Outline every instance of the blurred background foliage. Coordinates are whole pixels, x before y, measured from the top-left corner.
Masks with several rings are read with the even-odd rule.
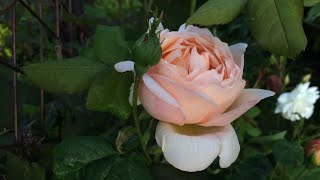
[[[319,102],[316,106],[314,115],[303,124],[285,120],[274,112],[277,96],[268,99],[256,106],[233,123],[237,132],[241,147],[241,152],[237,161],[229,169],[220,169],[216,160],[206,171],[194,173],[181,172],[166,163],[154,139],[156,121],[145,113],[139,117],[146,133],[146,145],[154,164],[147,166],[142,155],[132,119],[119,120],[111,114],[86,110],[86,93],[79,93],[71,95],[61,95],[45,93],[45,126],[41,128],[40,117],[40,90],[22,76],[18,75],[18,95],[20,142],[12,146],[14,137],[13,120],[12,72],[8,69],[0,65],[0,179],[18,180],[67,179],[172,179],[280,179],[320,179],[320,169],[310,163],[304,154],[304,149],[309,141],[320,136],[320,119]],[[63,57],[74,57],[80,55],[87,57],[91,56],[93,36],[97,25],[119,25],[127,41],[134,42],[147,28],[150,11],[156,7],[164,13],[163,24],[165,28],[176,30],[185,22],[193,11],[192,0],[76,0],[72,1],[60,0],[60,31]],[[320,87],[320,3],[310,0],[305,2],[303,27],[309,43],[304,51],[294,60],[272,54],[259,46],[249,30],[250,17],[245,10],[229,24],[208,27],[211,32],[229,45],[240,42],[249,43],[245,58],[244,76],[249,87],[270,89],[278,93],[289,91],[305,78],[310,79],[311,84]],[[39,61],[40,37],[40,26],[37,19],[17,1],[17,61],[19,66]],[[12,11],[2,11],[12,2],[8,0],[1,0],[0,6],[0,57],[2,61],[11,62],[12,58]],[[43,0],[43,20],[53,32],[55,28],[55,6],[52,0]],[[50,32],[44,30],[44,51],[45,59],[56,59],[57,42]],[[34,12],[38,12],[38,0],[26,0],[27,4]],[[196,9],[207,1],[197,0]],[[65,158],[64,164],[54,163]],[[102,140],[109,145],[101,147]],[[104,42],[111,46],[113,42]],[[87,146],[81,146],[82,142]]]

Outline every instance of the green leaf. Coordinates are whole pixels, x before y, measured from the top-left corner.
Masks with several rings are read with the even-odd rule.
[[[94,162],[81,169],[80,175],[83,180],[106,180],[104,179],[113,180],[128,180],[126,179],[135,180],[150,180],[152,179],[150,171],[146,165],[144,161],[143,156],[138,154],[132,154],[129,156],[123,156],[125,157],[118,156],[112,157],[108,159],[102,159]]]
[[[131,84],[133,80],[133,75],[131,72],[123,73],[119,73],[112,69],[104,71],[99,74],[92,84],[89,90],[87,101],[87,107],[89,110],[106,112],[110,112],[114,115],[121,119],[126,119],[130,117],[131,111],[131,107],[129,103],[129,91]]]
[[[260,129],[256,127],[255,127],[249,123],[247,122],[245,125],[245,129],[248,134],[249,135],[253,137],[257,137],[261,135],[262,133]]]
[[[304,6],[309,7],[310,7],[320,2],[320,0],[304,0]]]
[[[246,115],[250,118],[254,118],[260,115],[261,114],[261,110],[257,107],[255,105],[254,107],[250,109],[250,110],[246,112]]]
[[[267,50],[275,54],[292,58],[296,57],[302,50],[304,50],[307,44],[307,39],[302,26],[303,10],[303,4],[302,0],[248,0],[248,13],[251,20],[251,30],[253,34],[256,39],[258,44]]]
[[[306,19],[306,21],[311,22],[317,19],[320,15],[320,3],[317,4],[311,8],[308,12]]]
[[[205,3],[187,20],[187,24],[213,25],[224,24],[228,23],[238,16],[244,7],[246,3],[246,0],[210,0]]]
[[[133,144],[129,144],[135,147],[138,145],[138,140],[136,135],[137,135],[136,129],[132,126],[127,126],[123,128],[118,132],[117,140],[116,138],[116,144],[117,150],[121,153],[125,153],[125,152],[128,148],[127,149],[125,145],[130,141],[130,140],[136,142]]]
[[[266,177],[271,173],[272,169],[272,165],[268,158],[267,158],[263,155],[257,155],[246,158],[239,166],[239,168],[237,172],[233,175],[231,179],[243,180],[252,179],[259,180],[263,180],[267,179]]]
[[[215,176],[211,175],[210,175],[205,171],[200,172],[202,173],[196,172],[188,172],[182,171],[176,168],[169,164],[165,163],[160,163],[156,164],[152,164],[152,173],[155,180],[211,180],[218,179],[216,180],[225,179],[220,177],[216,178]]]
[[[120,61],[126,60],[128,56],[128,48],[127,44],[122,35],[121,32],[120,28],[116,26],[108,26],[98,25],[96,31],[94,35],[94,40],[93,45],[96,56],[102,61],[109,65],[113,65]]]
[[[275,141],[284,139],[287,132],[285,131],[283,131],[275,134],[259,137],[253,139],[249,142],[253,143],[253,142],[262,144],[264,143],[273,142]]]
[[[287,166],[296,166],[304,161],[304,152],[302,147],[298,144],[286,141],[287,140],[281,140],[274,144],[273,149],[273,153],[275,157],[276,160],[280,162],[284,165]]]
[[[304,173],[299,179],[304,180],[313,180],[320,179],[320,168],[316,168],[316,169],[309,170]]]
[[[102,158],[107,157],[116,153],[112,148],[105,138],[96,136],[76,136],[78,137],[73,137],[65,139],[53,149],[53,171],[58,177],[62,177],[73,172],[77,171],[84,166],[89,163]]]
[[[29,79],[36,85],[44,89],[49,92],[58,93],[73,93],[85,91],[89,86],[93,80],[96,74],[106,68],[104,64],[97,62],[83,59],[82,57],[73,58],[57,61],[48,61],[41,63],[36,63],[27,65],[23,67],[23,70],[26,74]]]
[[[45,180],[45,171],[38,165],[39,164],[26,162],[21,159],[15,155],[8,152],[6,165],[7,167],[8,175],[8,179],[13,180]]]

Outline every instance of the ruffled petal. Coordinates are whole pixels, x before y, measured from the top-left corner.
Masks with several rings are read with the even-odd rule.
[[[155,81],[149,76],[145,74],[144,74],[142,78],[142,81],[139,88],[139,98],[143,106],[148,113],[155,118],[159,120],[176,124],[181,125],[183,125],[185,120],[185,116],[179,104],[175,99],[174,97],[173,97]]]
[[[257,89],[244,89],[243,91],[236,101],[231,105],[227,111],[219,116],[211,116],[211,118],[206,122],[199,125],[203,126],[207,126],[205,127],[212,126],[224,126],[230,123],[238,118],[261,100],[274,95],[275,93],[271,91],[267,90]]]
[[[243,72],[244,62],[244,54],[246,50],[246,49],[248,46],[248,44],[244,43],[239,43],[235,44],[231,46],[229,46],[231,52],[233,57],[233,59],[235,63],[241,70],[241,72]]]
[[[190,61],[190,68],[189,70],[191,73],[196,70],[200,69],[200,72],[204,72],[209,70],[209,61],[208,54],[201,54],[203,55],[198,54],[197,49],[194,47],[191,52]]]
[[[222,168],[226,168],[234,162],[238,156],[240,149],[239,143],[236,135],[231,125],[224,127],[204,127],[193,125],[178,126],[163,122],[159,122],[156,131],[156,135],[155,135],[157,143],[162,149],[165,159],[173,166],[181,170],[190,172],[201,171],[205,169],[220,155],[220,165]]]

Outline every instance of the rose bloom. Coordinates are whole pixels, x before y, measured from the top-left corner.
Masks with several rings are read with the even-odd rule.
[[[168,162],[178,169],[191,172],[204,170],[219,156],[220,167],[225,168],[231,165],[236,159],[240,151],[240,147],[236,133],[230,123],[236,119],[256,104],[262,99],[274,95],[272,91],[257,89],[244,89],[246,82],[242,79],[244,62],[244,54],[247,44],[241,43],[230,46],[213,36],[209,30],[205,28],[200,28],[190,25],[186,27],[184,23],[177,31],[161,30],[160,37],[162,52],[162,57],[160,61],[157,65],[151,67],[142,77],[139,90],[139,97],[142,104],[145,109],[150,115],[159,120],[156,132],[156,140],[158,144],[162,149],[164,156]]]

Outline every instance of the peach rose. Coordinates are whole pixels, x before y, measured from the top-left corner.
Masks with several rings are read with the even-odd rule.
[[[262,99],[274,95],[272,91],[257,89],[244,89],[246,82],[242,79],[244,62],[244,54],[247,44],[241,43],[230,46],[213,36],[208,29],[182,25],[178,31],[161,30],[160,37],[162,52],[162,58],[158,64],[150,68],[142,77],[139,90],[139,97],[142,104],[146,111],[152,116],[160,121],[157,128],[156,135],[156,139],[159,146],[161,146],[165,157],[168,162],[177,168],[186,171],[199,171],[208,167],[218,155],[220,158],[220,166],[224,168],[230,166],[236,159],[239,153],[240,149],[239,143],[235,132],[230,123],[236,119],[256,104]]]

